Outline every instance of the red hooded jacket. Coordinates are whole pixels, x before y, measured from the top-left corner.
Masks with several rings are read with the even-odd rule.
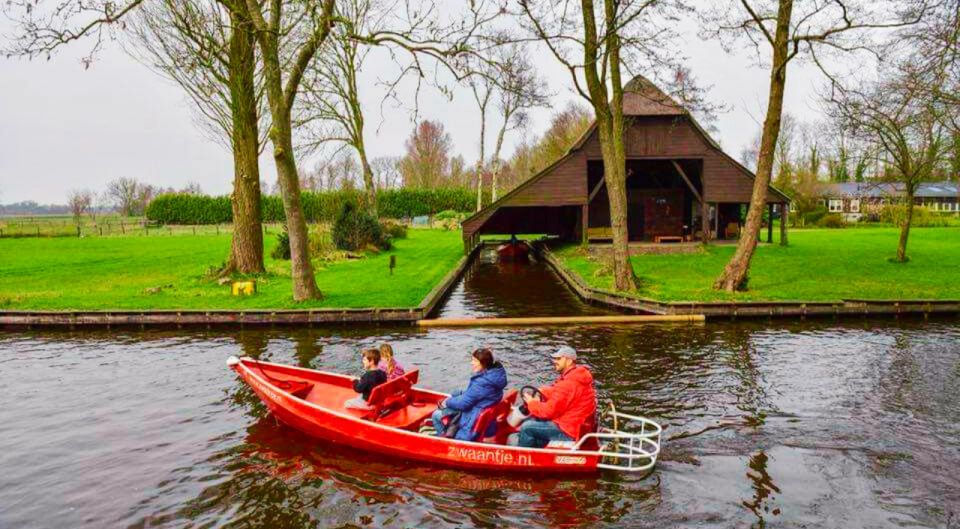
[[[560,379],[551,386],[539,388],[544,397],[545,401],[531,400],[528,404],[528,408],[532,416],[541,419],[550,420],[557,424],[560,430],[575,440],[579,439],[581,425],[594,419],[596,408],[596,395],[593,384],[594,380],[590,370],[583,365],[575,364],[560,375]]]

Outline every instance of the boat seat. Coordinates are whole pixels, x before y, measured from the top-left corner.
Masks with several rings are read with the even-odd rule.
[[[378,424],[408,430],[417,427],[437,409],[436,403],[425,403],[413,402],[401,408],[396,409],[381,417],[377,421]]]
[[[484,436],[491,423],[498,424],[503,423],[510,412],[512,406],[516,399],[518,392],[515,388],[506,393],[503,399],[493,406],[486,408],[479,414],[474,426],[473,431],[475,435],[479,434],[484,441],[489,438],[484,437]]]
[[[356,416],[374,420],[387,414],[391,411],[407,406],[412,400],[412,387],[418,380],[420,370],[412,370],[399,377],[379,385],[372,389],[367,402],[371,409],[366,410],[356,409],[347,409],[348,412]]]

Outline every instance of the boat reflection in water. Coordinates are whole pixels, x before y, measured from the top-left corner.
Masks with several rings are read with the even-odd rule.
[[[277,494],[287,497],[287,502],[308,504],[312,499],[317,502],[307,509],[313,522],[334,527],[364,519],[372,526],[425,525],[424,512],[443,519],[442,525],[465,523],[472,525],[527,525],[535,519],[538,525],[571,527],[590,525],[603,520],[601,496],[595,494],[605,485],[598,477],[576,478],[505,477],[483,472],[445,469],[406,462],[329,443],[321,443],[266,416],[249,427],[242,449],[231,455],[235,462],[233,480],[245,484],[235,489],[253,504],[242,501],[250,515],[260,510],[255,505],[261,501],[264,510],[277,509]]]

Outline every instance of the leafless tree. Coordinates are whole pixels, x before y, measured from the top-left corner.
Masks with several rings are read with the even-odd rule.
[[[107,185],[107,192],[113,204],[120,213],[125,216],[135,216],[142,215],[146,206],[155,194],[155,190],[152,186],[140,182],[133,178],[126,177],[122,177],[110,181]]]
[[[94,193],[89,190],[73,190],[68,193],[68,205],[73,216],[75,224],[80,225],[82,216],[89,211],[93,203]]]
[[[830,98],[830,108],[835,119],[844,125],[849,133],[865,141],[873,142],[892,162],[893,171],[888,172],[887,178],[900,182],[903,186],[906,214],[901,229],[897,251],[897,262],[907,261],[906,249],[913,215],[915,193],[919,184],[930,179],[939,165],[945,161],[947,156],[946,141],[949,135],[948,124],[952,118],[948,101],[938,95],[939,91],[927,88],[918,89],[908,69],[900,72],[890,72],[875,81],[861,81],[848,88],[834,82]]]
[[[526,49],[516,42],[497,47],[492,53],[493,61],[489,66],[493,77],[477,76],[471,79],[479,79],[482,87],[478,95],[477,82],[472,82],[473,91],[481,111],[481,162],[484,151],[486,116],[486,106],[492,93],[500,123],[489,162],[482,162],[482,168],[478,168],[478,175],[488,166],[490,167],[491,193],[491,201],[496,201],[498,197],[498,181],[502,167],[501,155],[506,133],[525,127],[527,122],[528,111],[533,108],[545,106],[550,98],[543,80],[539,78],[527,55]],[[481,187],[482,179],[478,176],[478,209],[481,205]],[[485,94],[482,99],[479,94]]]
[[[387,189],[396,188],[402,185],[402,179],[398,167],[399,157],[391,156],[381,156],[371,160],[370,164],[372,169],[377,189]]]
[[[318,51],[330,34],[334,21],[334,0],[305,0],[292,5],[279,0],[260,3],[256,0],[237,0],[238,15],[242,20],[251,24],[260,54],[265,88],[271,119],[269,135],[273,148],[273,156],[277,171],[290,245],[293,298],[298,301],[321,298],[322,294],[317,286],[309,253],[306,221],[300,202],[299,178],[292,134],[292,113],[305,72],[311,65]],[[295,30],[287,30],[285,24],[292,18],[299,21]],[[292,60],[282,61],[287,49]]]
[[[680,2],[639,0],[583,0],[576,6],[564,0],[520,0],[521,25],[530,28],[531,38],[544,44],[551,55],[569,72],[574,90],[592,106],[601,146],[606,186],[610,207],[613,242],[614,287],[618,290],[633,290],[636,285],[628,254],[626,171],[624,136],[626,125],[622,105],[625,85],[624,76],[641,72],[649,77],[663,80],[663,86],[677,87],[681,79],[676,41],[675,22],[683,7]]]
[[[344,0],[337,3],[335,14],[340,23],[335,26],[315,65],[305,77],[303,92],[297,113],[302,136],[306,136],[306,147],[311,148],[333,144],[347,145],[354,151],[359,161],[366,198],[365,205],[371,214],[376,215],[376,185],[373,170],[368,159],[365,138],[365,114],[360,102],[360,85],[358,78],[371,47],[352,36],[358,34],[368,34],[380,29],[391,5],[382,0]]]
[[[745,40],[758,57],[771,56],[768,100],[758,157],[756,176],[745,226],[734,254],[714,284],[713,288],[734,291],[744,288],[759,235],[775,158],[776,147],[781,128],[788,64],[799,57],[809,57],[823,68],[829,55],[876,51],[875,36],[879,31],[902,27],[919,22],[927,12],[926,0],[900,2],[889,0],[727,0],[704,12],[705,33],[712,37],[731,38],[725,45]],[[788,242],[783,222],[781,234],[781,244]]]

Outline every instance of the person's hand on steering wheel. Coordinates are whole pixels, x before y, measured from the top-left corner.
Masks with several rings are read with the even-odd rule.
[[[525,403],[529,403],[531,401],[542,401],[543,397],[539,390],[531,386],[524,386],[521,390],[520,394],[522,399]]]

